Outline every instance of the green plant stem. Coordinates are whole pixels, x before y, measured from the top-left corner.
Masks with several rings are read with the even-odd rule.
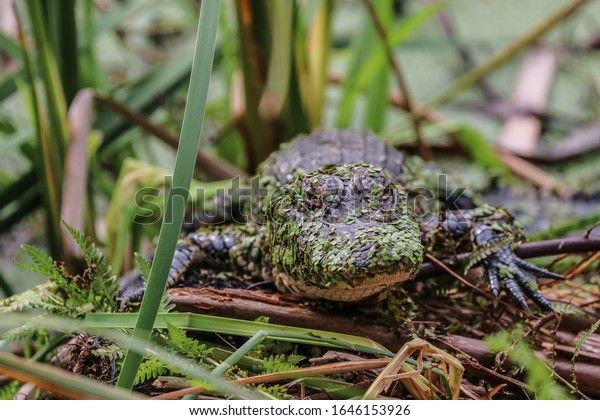
[[[260,330],[248,340],[217,367],[212,371],[211,376],[220,377],[229,369],[236,364],[242,359],[256,346],[265,340],[269,335],[267,331]],[[188,400],[194,400],[198,397],[199,393],[193,393],[185,396],[181,399]]]
[[[28,64],[31,82],[30,87],[34,100],[34,105],[38,122],[39,152],[41,156],[43,177],[39,179],[44,185],[47,197],[46,203],[48,232],[48,246],[54,259],[63,260],[62,234],[60,227],[60,215],[64,159],[68,139],[67,120],[67,110],[64,94],[59,75],[55,54],[49,41],[49,33],[48,26],[43,18],[42,2],[38,0],[30,0],[26,1],[32,37],[35,41],[38,73],[43,85],[45,95],[35,95],[35,76],[32,66]],[[22,44],[25,60],[30,60],[24,40]]]
[[[177,153],[171,191],[168,196],[165,217],[161,226],[156,252],[159,258],[155,258],[151,269],[146,292],[143,299],[133,333],[133,337],[145,342],[149,341],[159,307],[182,224],[184,215],[185,205],[189,192],[204,119],[209,83],[212,69],[220,4],[218,0],[203,1],[201,6],[196,45],[187,102],[183,120],[180,146]],[[138,368],[143,357],[141,353],[128,349],[118,381],[117,386],[128,389],[132,388]]]
[[[440,94],[427,102],[417,111],[420,116],[427,114],[427,110],[433,109],[445,104],[450,101],[463,91],[477,82],[482,78],[511,59],[525,48],[529,46],[587,2],[589,0],[574,0],[558,10],[537,25],[530,31],[523,35],[514,42],[499,52],[482,65],[466,73]]]
[[[154,328],[166,328],[168,323],[180,328],[195,331],[210,332],[251,337],[262,330],[268,331],[270,338],[275,338],[279,340],[312,345],[328,345],[380,356],[393,356],[394,354],[375,342],[366,338],[345,334],[306,328],[294,327],[273,324],[269,324],[267,329],[265,324],[253,321],[243,320],[189,313],[158,313]],[[89,313],[81,323],[81,328],[122,329],[131,329],[135,324],[137,315],[133,313]]]
[[[431,159],[432,155],[431,151],[424,141],[421,132],[421,117],[415,113],[415,108],[410,91],[400,64],[394,55],[389,42],[387,33],[385,28],[378,16],[375,8],[370,0],[363,0],[363,3],[370,16],[376,31],[382,42],[388,61],[401,91],[407,111],[411,119],[413,127],[415,139],[419,152],[420,156],[426,159]]]
[[[257,345],[266,339],[269,335],[267,331],[260,330],[225,360],[217,367],[213,370],[212,375],[217,376],[221,376],[230,368],[236,364],[248,353]]]
[[[69,336],[65,333],[60,333],[49,341],[36,352],[29,360],[38,361],[42,360],[47,354],[53,350]]]
[[[70,104],[79,89],[78,51],[77,50],[77,30],[75,13],[76,4],[75,0],[51,0],[47,2],[49,27],[50,29],[53,49],[55,53],[61,82],[63,89],[66,102]]]

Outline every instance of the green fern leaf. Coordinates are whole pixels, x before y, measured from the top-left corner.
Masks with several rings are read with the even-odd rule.
[[[270,356],[264,359],[262,366],[255,366],[254,369],[261,371],[267,374],[287,371],[294,370],[298,368],[297,363],[304,359],[304,357],[296,355],[296,357],[290,357],[286,358],[285,354],[279,354]]]
[[[36,331],[35,327],[28,323],[25,324],[10,330],[0,336],[0,340],[14,341],[33,338]]]
[[[146,259],[146,258],[139,253],[136,252],[134,255],[135,255],[136,261],[140,270],[141,276],[145,283],[146,283],[149,277],[151,266],[151,265]]]
[[[91,350],[92,354],[98,357],[103,358],[107,358],[110,360],[115,360],[122,359],[125,355],[126,349],[119,345],[115,343],[109,343],[97,349]]]
[[[584,344],[586,340],[600,328],[600,318],[587,330],[578,338],[575,344],[575,349],[572,356],[570,366],[571,374],[573,383],[577,388],[578,384],[577,379],[575,373],[575,363],[576,359],[579,355]]]
[[[17,266],[18,266],[27,270],[39,273],[53,281],[62,277],[62,276],[51,257],[47,255],[44,251],[32,245],[24,244],[20,246],[26,254],[27,253],[34,263],[34,265],[28,265],[17,262]]]
[[[17,381],[11,381],[4,386],[0,386],[0,400],[13,400],[16,393],[17,393],[21,386],[19,382]]]
[[[141,363],[135,378],[134,385],[138,385],[140,384],[156,378],[159,376],[164,375],[169,373],[173,373],[177,370],[174,369],[166,363],[155,359],[146,359]]]
[[[203,361],[208,357],[212,356],[213,348],[207,348],[206,344],[202,344],[196,340],[187,336],[184,330],[177,327],[167,322],[167,328],[169,336],[169,346],[180,354],[191,359]]]

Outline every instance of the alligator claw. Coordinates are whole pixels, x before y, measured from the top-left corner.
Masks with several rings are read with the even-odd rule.
[[[548,311],[552,311],[552,307],[547,299],[542,293],[538,291],[536,281],[538,277],[542,277],[554,279],[565,279],[561,275],[542,269],[516,256],[511,249],[507,246],[493,253],[483,261],[487,278],[490,284],[492,295],[497,298],[501,289],[505,290],[523,309],[528,309],[526,297],[530,298],[541,308]]]

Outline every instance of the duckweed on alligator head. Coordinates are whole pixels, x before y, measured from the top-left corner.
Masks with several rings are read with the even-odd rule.
[[[407,194],[404,188],[395,184],[385,170],[366,164],[352,164],[340,166],[331,166],[308,173],[300,173],[294,180],[283,187],[272,201],[267,225],[269,253],[274,270],[285,275],[288,288],[300,287],[337,288],[356,291],[367,295],[379,293],[382,287],[413,278],[420,268],[423,256],[419,227],[407,206]]]

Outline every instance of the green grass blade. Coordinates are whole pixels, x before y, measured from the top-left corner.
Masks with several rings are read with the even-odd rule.
[[[77,30],[75,16],[75,0],[55,0],[47,2],[48,19],[53,49],[55,53],[59,75],[66,102],[70,104],[79,89],[78,53],[77,48]]]
[[[1,32],[0,33],[0,50],[5,54],[9,56],[17,59],[21,58],[21,51],[18,45],[10,38]]]
[[[172,184],[167,201],[166,214],[172,216],[172,220],[164,217],[158,241],[155,258],[151,270],[146,292],[143,298],[133,335],[133,337],[145,342],[149,340],[166,284],[168,274],[179,236],[192,177],[202,129],[214,55],[220,1],[202,1],[188,97],[184,115],[179,149],[176,158]],[[133,385],[138,367],[144,355],[129,348],[117,384],[117,385],[130,390]]]
[[[472,127],[465,124],[463,125],[459,125],[455,131],[456,139],[466,148],[473,159],[473,161],[483,168],[501,173],[506,176],[508,176],[509,172],[500,160],[499,160],[489,142],[479,131]]]
[[[325,99],[325,90],[327,85],[329,53],[331,40],[331,22],[335,3],[331,0],[325,0],[319,4],[313,21],[307,35],[307,73],[307,84],[304,89],[305,93],[304,100],[312,129],[320,126],[323,115],[323,107]]]
[[[0,210],[4,209],[14,202],[18,201],[26,191],[33,190],[37,190],[36,186],[37,178],[35,170],[31,170],[21,176],[13,182],[3,188],[0,192]]]
[[[0,102],[12,95],[17,89],[16,79],[25,77],[24,71],[22,70],[17,70],[9,75],[4,74],[0,74]],[[22,52],[18,45],[10,38],[0,32],[0,51],[13,58],[20,59],[22,55]]]
[[[97,24],[94,18],[93,1],[89,0],[82,1],[83,9],[82,15],[83,23],[79,45],[80,71],[80,86],[90,86],[100,91],[104,92],[108,90],[108,83],[106,74],[102,69],[97,59],[95,44],[96,40],[95,36],[100,36],[94,32]]]
[[[366,42],[363,47],[366,51],[358,57],[354,58],[344,84],[338,119],[338,126],[343,127],[349,127],[355,103],[360,92],[365,89],[370,81],[379,82],[376,76],[383,68],[388,68],[385,51],[378,41],[374,32],[369,18],[365,17],[365,25],[359,37],[368,39],[372,38],[373,42]],[[397,47],[407,40],[422,24],[426,22],[442,8],[444,7],[444,3],[435,3],[420,10],[391,30],[388,34],[389,43],[391,47]],[[373,48],[375,40],[377,47]],[[362,40],[356,41],[362,44]]]
[[[166,328],[168,323],[181,328],[196,331],[252,337],[262,330],[267,331],[270,337],[302,344],[325,345],[362,351],[366,353],[387,356],[395,355],[380,345],[366,338],[345,334],[319,330],[273,324],[267,324],[259,322],[198,314],[186,313],[159,313],[154,324],[154,328]],[[87,315],[81,326],[82,328],[125,329],[133,328],[136,320],[136,314],[130,313],[93,313]]]
[[[62,189],[63,161],[66,139],[66,109],[60,86],[60,82],[57,77],[56,64],[48,47],[39,4],[34,1],[28,1],[28,9],[32,26],[40,25],[40,28],[32,28],[37,47],[38,66],[45,91],[45,106],[42,105],[41,98],[36,89],[36,78],[33,66],[33,60],[27,48],[23,33],[18,34],[22,49],[25,71],[29,80],[29,88],[22,88],[25,97],[29,100],[32,117],[36,125],[38,139],[35,164],[39,190],[43,194],[46,216],[48,247],[53,257],[62,260],[62,236],[60,228],[60,212]]]
[[[221,376],[228,370],[235,365],[244,357],[255,347],[262,342],[268,337],[268,333],[266,331],[260,330],[233,353],[217,367],[213,370],[212,375],[217,376]]]
[[[53,147],[58,155],[56,158],[57,163],[62,163],[60,159],[64,154],[68,136],[66,123],[67,119],[67,108],[62,87],[59,76],[58,68],[52,48],[48,41],[48,29],[42,18],[42,7],[40,1],[32,0],[27,0],[27,7],[29,14],[32,34],[37,48],[39,74],[43,82],[46,95],[46,111],[48,115],[49,129],[50,133],[53,137]],[[62,172],[57,169],[57,173],[62,176]]]
[[[279,115],[286,99],[288,92],[291,70],[292,20],[294,3],[290,1],[272,3],[272,11],[273,15],[272,26],[272,45],[266,85],[259,107],[260,112],[263,117],[269,119],[274,119]]]
[[[397,27],[393,28],[388,34],[388,40],[390,47],[397,47],[409,39],[420,26],[429,20],[440,10],[446,5],[441,1],[440,3],[435,3],[420,10],[403,22]],[[363,89],[367,83],[381,67],[387,65],[387,56],[384,48],[380,46],[379,48],[374,49],[370,58],[365,62],[357,76],[356,85],[357,89]]]
[[[228,8],[231,5],[227,3],[222,3],[220,15],[219,30],[221,35],[219,40],[219,44],[221,48],[222,54],[220,69],[223,74],[224,81],[227,86],[227,95],[230,96],[229,88],[235,69],[238,67],[237,48],[235,41],[235,26],[231,19]]]
[[[370,20],[368,14],[362,16],[361,28],[355,34],[352,40],[350,47],[352,55],[349,61],[344,83],[342,87],[342,97],[341,95],[337,124],[337,128],[346,128],[350,126],[356,101],[355,83],[360,70],[370,55],[372,48],[376,41]],[[383,66],[380,68],[387,68],[387,66]]]
[[[67,372],[63,369],[38,362],[29,361],[25,362],[23,358],[9,354],[0,352],[0,372],[5,372],[11,377],[24,382],[32,382],[42,387],[60,392],[64,395],[76,398],[85,399],[96,399],[129,400],[142,399],[144,396],[139,396],[84,377]]]
[[[39,207],[41,203],[41,197],[37,188],[34,186],[31,188],[23,190],[14,206],[11,206],[8,211],[4,212],[0,215],[0,233],[1,233],[10,229]]]
[[[389,66],[381,66],[369,83],[369,87],[367,90],[367,99],[365,119],[365,127],[375,132],[379,132],[384,128],[389,100],[388,101],[389,77]],[[392,2],[388,0],[381,0],[373,3],[379,18],[387,31],[392,23],[393,13]],[[377,37],[373,29],[372,36]],[[373,39],[373,45],[379,39]],[[370,28],[374,27],[371,23]]]

